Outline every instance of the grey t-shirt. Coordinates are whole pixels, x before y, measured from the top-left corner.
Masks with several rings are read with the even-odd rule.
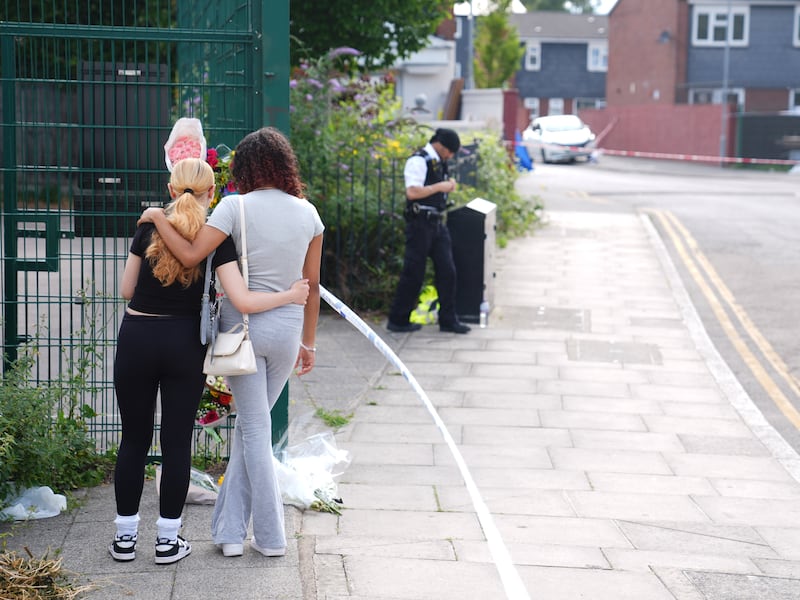
[[[289,289],[292,283],[302,277],[302,270],[309,243],[324,231],[324,226],[315,207],[309,202],[274,189],[254,191],[243,195],[229,195],[222,199],[209,218],[207,224],[233,237],[239,257],[241,252],[239,197],[244,201],[249,269],[249,288],[254,291],[278,292]]]

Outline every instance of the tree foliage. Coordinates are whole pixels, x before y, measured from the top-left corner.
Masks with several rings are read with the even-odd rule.
[[[292,0],[290,9],[291,59],[293,65],[299,65],[302,60],[325,55],[330,49],[347,46],[357,48],[362,54],[365,67],[389,67],[399,58],[404,58],[428,45],[428,36],[434,33],[438,25],[449,16],[452,2],[447,0],[329,0],[325,2]]]
[[[521,0],[521,2],[529,12],[536,11],[559,11],[591,14],[599,4],[599,0]]]
[[[521,44],[517,30],[509,23],[507,10],[512,0],[499,0],[495,9],[488,15],[477,20],[476,28],[474,70],[475,84],[477,88],[486,88],[503,87],[520,67],[520,62],[524,54],[524,48]]]

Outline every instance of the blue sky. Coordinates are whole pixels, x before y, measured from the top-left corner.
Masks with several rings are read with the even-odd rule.
[[[601,14],[607,14],[613,7],[617,0],[602,0],[599,7],[598,6],[597,12]]]

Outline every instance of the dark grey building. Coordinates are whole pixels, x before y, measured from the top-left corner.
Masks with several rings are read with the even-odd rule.
[[[509,14],[509,21],[517,30],[521,41],[525,46],[525,54],[514,81],[520,97],[532,116],[576,113],[581,108],[599,108],[605,105],[606,74],[608,63],[608,17],[597,15],[575,15],[563,12],[538,11],[524,14]],[[476,22],[465,17],[457,17],[457,73],[467,78],[469,71],[469,29]]]

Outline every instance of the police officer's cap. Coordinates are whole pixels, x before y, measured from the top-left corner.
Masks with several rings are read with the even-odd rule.
[[[436,130],[434,135],[430,141],[432,143],[437,141],[454,154],[457,153],[461,145],[458,134],[454,130],[445,128],[440,128]]]

